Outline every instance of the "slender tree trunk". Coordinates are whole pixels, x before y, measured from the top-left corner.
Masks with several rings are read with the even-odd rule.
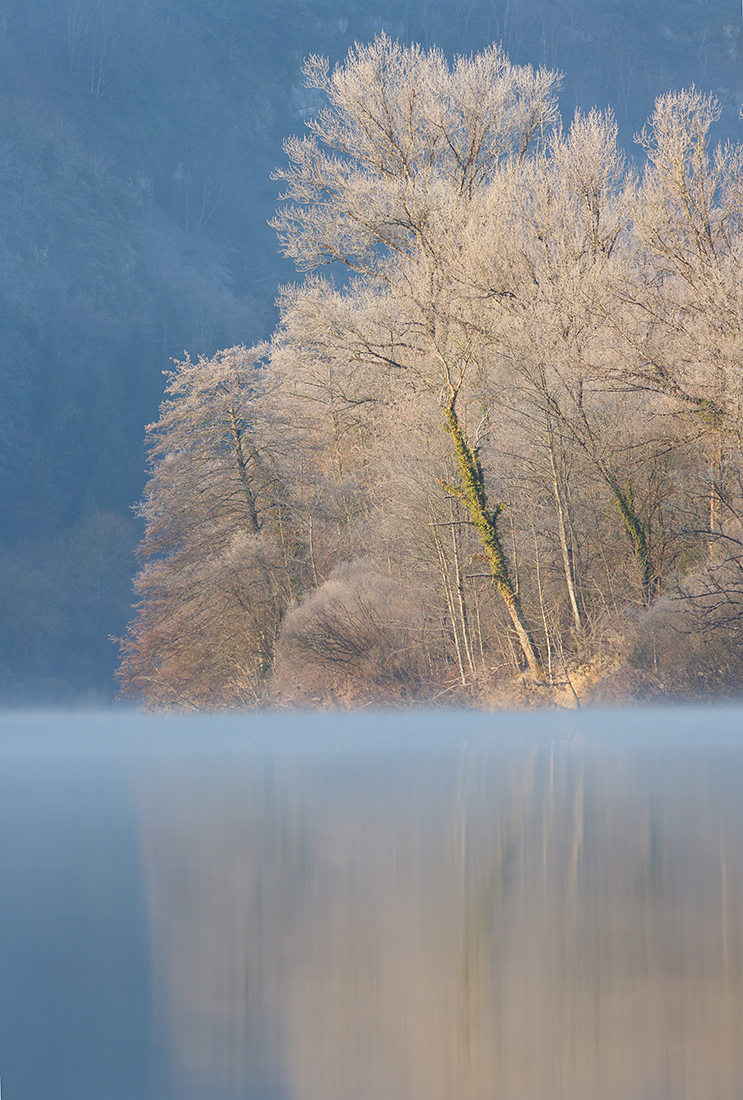
[[[722,533],[723,527],[723,506],[725,498],[724,484],[725,478],[725,459],[724,448],[721,435],[717,434],[714,440],[710,464],[709,517],[709,555],[712,559],[720,555],[720,542],[719,537]]]
[[[622,488],[615,473],[603,458],[596,445],[593,433],[583,406],[581,394],[577,403],[586,434],[573,432],[574,438],[597,469],[612,492],[617,506],[631,541],[640,572],[642,597],[643,604],[648,605],[656,594],[657,581],[652,561],[647,527],[638,514],[635,507],[631,480],[628,480],[626,489]]]
[[[463,659],[462,646],[460,640],[455,603],[449,575],[447,558],[440,537],[434,529],[434,538],[449,615],[451,622],[456,657],[461,683],[466,686],[466,676]]]
[[[656,593],[656,581],[646,527],[635,510],[631,480],[628,482],[626,491],[622,489],[612,472],[608,470],[604,463],[600,463],[600,468],[613,494],[633,546],[640,572],[643,604],[650,604]]]
[[[464,589],[464,582],[461,571],[459,552],[459,543],[457,529],[457,525],[454,521],[453,508],[452,506],[452,523],[451,527],[453,560],[455,573],[455,584],[465,653],[470,671],[473,679],[476,675],[475,665],[473,659],[469,625],[469,618]]]
[[[252,533],[258,533],[260,525],[256,508],[254,495],[250,483],[247,471],[247,461],[245,457],[243,446],[243,431],[238,424],[235,414],[234,409],[230,409],[230,433],[233,437],[235,458],[239,477],[242,485],[248,512],[248,516]]]
[[[550,684],[553,685],[552,662],[552,650],[549,627],[541,578],[541,567],[538,540],[536,530],[532,522],[532,528],[534,544],[535,560],[535,570],[543,628],[547,661],[547,676]]]
[[[518,638],[526,664],[534,675],[542,679],[544,674],[540,657],[522,610],[520,600],[511,580],[498,529],[498,517],[501,511],[500,505],[491,512],[484,484],[484,476],[476,448],[470,449],[466,444],[455,408],[456,394],[454,390],[445,407],[446,427],[452,438],[456,457],[460,482],[459,486],[444,485],[444,487],[465,504],[477,532],[497,588],[505,603]]]
[[[583,629],[583,623],[577,598],[574,563],[572,551],[567,536],[567,523],[566,510],[563,495],[563,488],[558,473],[553,432],[550,425],[549,432],[549,451],[552,476],[552,489],[558,523],[558,530],[563,562],[564,571],[576,632],[581,633]]]

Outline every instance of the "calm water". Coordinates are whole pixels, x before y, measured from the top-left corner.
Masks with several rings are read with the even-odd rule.
[[[491,716],[465,713],[161,720],[125,715],[0,715],[0,1072],[4,1100],[584,1100],[719,1100],[743,1096],[743,710]]]

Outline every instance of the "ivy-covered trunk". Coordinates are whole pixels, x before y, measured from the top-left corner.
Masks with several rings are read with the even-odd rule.
[[[466,444],[456,411],[456,392],[453,392],[445,407],[446,429],[452,437],[459,475],[459,485],[453,486],[446,483],[445,488],[464,503],[477,532],[497,588],[505,603],[518,638],[526,664],[533,674],[541,679],[544,674],[539,653],[525,619],[518,594],[511,580],[507,562],[498,531],[498,518],[502,510],[502,505],[496,505],[494,509],[490,509],[477,447],[469,448]]]
[[[604,463],[600,463],[600,468],[613,494],[632,544],[640,575],[642,598],[644,604],[649,606],[656,594],[656,579],[652,559],[647,527],[636,511],[632,483],[628,481],[626,490],[622,489],[616,478]]]

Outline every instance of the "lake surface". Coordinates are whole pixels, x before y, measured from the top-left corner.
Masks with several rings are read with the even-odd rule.
[[[689,1100],[743,1097],[743,709],[487,715],[469,712],[159,718],[116,712],[76,715],[0,714],[0,1072],[4,1100]]]

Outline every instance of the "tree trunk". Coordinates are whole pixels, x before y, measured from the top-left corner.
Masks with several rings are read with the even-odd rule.
[[[723,506],[725,499],[725,455],[722,437],[719,432],[713,442],[713,448],[710,460],[709,522],[709,558],[714,559],[719,558],[721,553],[720,537],[723,531]]]
[[[541,680],[544,675],[541,660],[525,619],[518,595],[511,581],[508,566],[499,535],[497,522],[501,507],[490,510],[484,484],[484,476],[476,448],[470,449],[466,444],[455,409],[456,392],[453,392],[445,408],[446,427],[452,438],[458,467],[460,486],[443,486],[464,503],[477,532],[497,588],[506,605],[527,665],[531,672]]]
[[[601,463],[600,468],[613,494],[631,540],[640,571],[643,604],[648,605],[656,595],[656,582],[646,528],[635,509],[631,481],[628,481],[626,491],[622,490],[613,474]]]
[[[464,580],[461,573],[457,527],[454,517],[454,509],[452,505],[451,510],[451,520],[452,550],[458,606],[462,631],[463,642],[468,664],[472,677],[476,676],[475,666],[472,654],[468,612],[464,590]]]
[[[230,433],[233,438],[235,460],[247,507],[250,528],[252,533],[258,533],[260,526],[254,496],[250,483],[247,470],[247,465],[242,442],[244,433],[237,421],[233,407],[229,410],[230,420]]]
[[[445,551],[438,533],[434,530],[434,540],[439,561],[440,571],[452,627],[452,634],[461,684],[465,686],[467,682],[463,658],[462,645],[460,640],[455,603],[449,575],[448,565]]]
[[[571,548],[568,541],[567,532],[566,510],[563,498],[563,487],[560,482],[556,460],[553,434],[550,426],[549,433],[549,451],[552,475],[552,488],[558,522],[558,529],[565,577],[576,631],[580,634],[584,628],[577,598],[574,562]]]

